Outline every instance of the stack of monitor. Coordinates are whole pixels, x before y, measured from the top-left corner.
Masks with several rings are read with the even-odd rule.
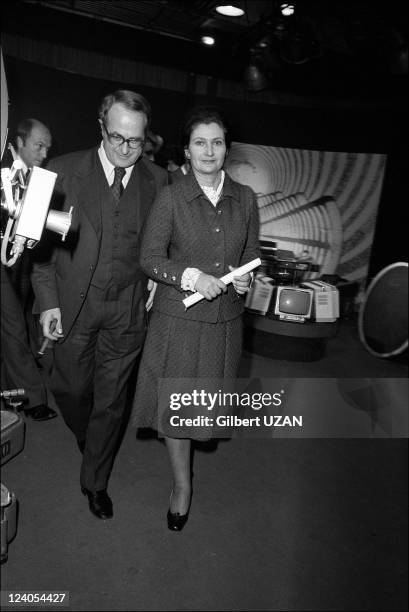
[[[310,319],[316,323],[333,322],[339,317],[339,293],[336,287],[320,280],[303,281],[302,276],[308,271],[318,271],[318,266],[310,262],[303,262],[294,257],[283,258],[277,256],[282,254],[277,249],[275,243],[261,241],[262,265],[247,296],[245,305],[248,310],[264,315],[281,320],[302,323]]]

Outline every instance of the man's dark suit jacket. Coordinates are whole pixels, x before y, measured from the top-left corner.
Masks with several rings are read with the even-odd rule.
[[[221,198],[215,208],[205,196],[194,175],[191,171],[182,179],[162,190],[151,209],[144,228],[141,249],[141,265],[146,274],[159,283],[154,300],[153,309],[177,317],[206,322],[228,321],[240,315],[244,308],[244,298],[235,292],[233,285],[228,285],[228,292],[211,301],[203,300],[186,310],[182,301],[189,294],[181,291],[181,278],[186,267],[196,268],[208,274],[221,277],[230,271],[228,266],[239,267],[259,257],[259,222],[256,198],[250,187],[236,183],[226,173]]]
[[[72,153],[53,159],[46,168],[58,174],[51,208],[67,211],[73,206],[73,215],[70,231],[65,242],[48,235],[43,237],[44,246],[43,251],[47,252],[47,247],[52,248],[52,256],[49,260],[46,253],[43,261],[39,261],[35,264],[32,279],[36,300],[34,311],[38,313],[56,307],[61,307],[63,331],[66,339],[80,311],[92,279],[98,259],[102,232],[100,197],[101,179],[101,164],[96,148],[89,150]],[[158,192],[167,182],[167,172],[144,158],[140,158],[135,164],[120,204],[135,206],[140,222],[138,228],[142,228],[145,218]],[[134,257],[138,259],[139,237],[137,237]],[[135,281],[143,274],[138,265]]]

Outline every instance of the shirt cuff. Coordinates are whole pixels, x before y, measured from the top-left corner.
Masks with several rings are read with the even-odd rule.
[[[202,272],[195,268],[186,268],[182,274],[181,283],[181,287],[183,291],[194,291],[195,283],[196,285],[197,280]]]

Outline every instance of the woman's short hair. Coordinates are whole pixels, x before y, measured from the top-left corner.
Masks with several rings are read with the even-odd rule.
[[[230,144],[229,129],[227,122],[222,112],[218,107],[212,106],[197,106],[190,110],[186,116],[181,131],[181,144],[183,148],[188,146],[192,132],[199,124],[206,124],[215,123],[219,125],[224,132],[226,145],[228,148]]]
[[[135,92],[128,90],[117,90],[114,92],[107,95],[103,98],[99,107],[98,115],[100,120],[104,121],[109,110],[115,103],[119,103],[129,110],[140,112],[146,115],[147,119],[147,126],[149,125],[151,116],[151,107],[148,101],[141,95]]]

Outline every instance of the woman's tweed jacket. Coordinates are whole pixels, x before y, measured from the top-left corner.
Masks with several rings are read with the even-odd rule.
[[[258,239],[259,231],[258,209],[255,195],[250,187],[235,183],[226,173],[221,198],[215,208],[206,197],[192,172],[183,179],[164,188],[157,197],[146,220],[143,233],[140,264],[147,275],[158,282],[153,309],[177,317],[212,323],[231,320],[240,315],[244,308],[244,298],[235,292],[233,285],[229,285],[228,292],[211,301],[205,299],[186,310],[182,300],[190,294],[181,290],[181,277],[186,267],[198,268],[205,273],[220,277],[229,272],[229,266],[238,267],[260,256]]]

